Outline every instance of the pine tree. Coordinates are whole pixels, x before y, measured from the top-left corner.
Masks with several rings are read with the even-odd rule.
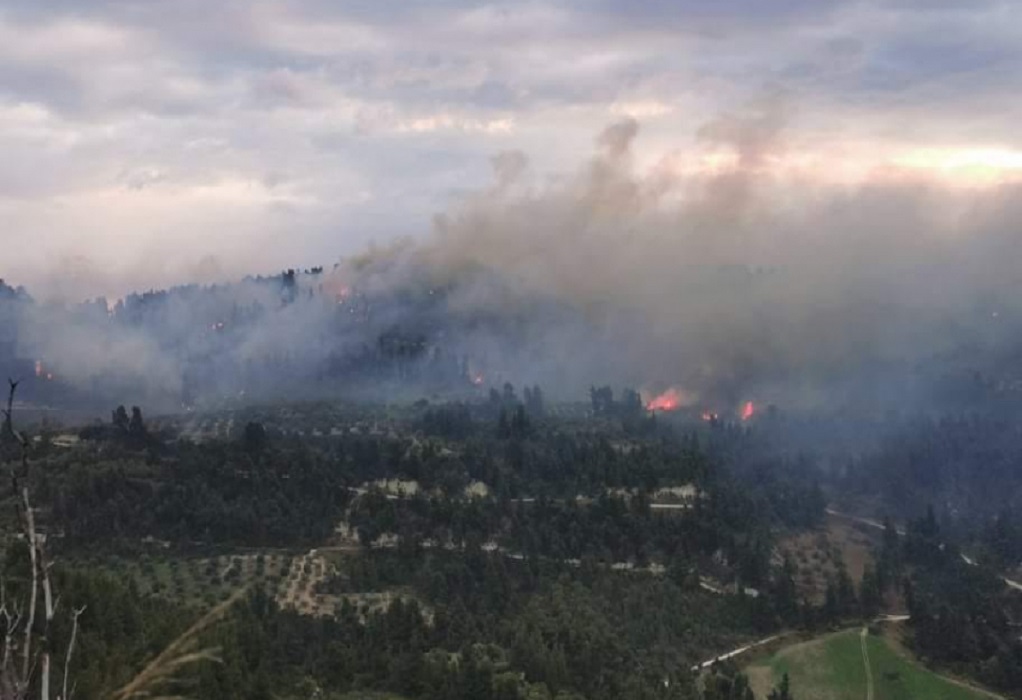
[[[877,574],[873,567],[867,565],[864,571],[862,579],[860,583],[860,591],[859,598],[862,616],[865,618],[871,618],[877,615],[882,605],[882,595],[881,588]]]
[[[511,430],[506,409],[502,407],[500,410],[498,422],[497,434],[499,438],[503,439],[510,438]]]

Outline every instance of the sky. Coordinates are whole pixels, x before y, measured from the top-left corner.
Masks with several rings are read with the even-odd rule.
[[[332,262],[399,237],[428,238],[462,205],[526,166],[536,187],[557,186],[599,149],[615,149],[604,129],[625,128],[630,157],[644,173],[699,179],[732,168],[750,169],[792,186],[778,189],[777,205],[797,210],[819,194],[929,182],[951,193],[989,193],[1022,180],[1022,3],[998,0],[851,2],[836,0],[607,0],[481,4],[451,0],[250,2],[182,0],[0,0],[0,276],[41,298],[75,299],[188,282],[210,282]]]

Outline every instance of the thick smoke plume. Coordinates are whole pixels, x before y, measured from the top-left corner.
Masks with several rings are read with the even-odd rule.
[[[780,174],[775,165],[785,157],[785,105],[774,101],[749,114],[725,115],[703,126],[695,136],[714,159],[669,155],[641,168],[633,148],[641,128],[631,119],[609,126],[596,138],[594,155],[576,171],[542,182],[522,152],[501,153],[493,159],[494,181],[436,217],[433,234],[373,250],[315,274],[207,288],[186,288],[109,309],[105,303],[70,310],[31,304],[18,313],[16,355],[43,359],[82,391],[103,382],[175,397],[218,386],[217,392],[334,390],[330,376],[358,374],[359,360],[376,362],[366,381],[387,387],[413,376],[409,364],[443,367],[446,378],[541,383],[551,392],[578,397],[590,384],[605,383],[659,389],[678,385],[697,402],[734,406],[751,396],[789,404],[814,404],[841,387],[854,387],[861,398],[926,396],[931,375],[949,371],[1002,371],[1017,346],[1022,267],[1018,187],[1011,185],[975,190],[955,188],[901,172],[880,172],[859,186],[822,185],[809,174]],[[395,360],[396,369],[380,370],[383,359]]]
[[[888,371],[910,375],[919,362],[970,354],[978,348],[1006,350],[1014,342],[1022,268],[1016,186],[976,191],[956,190],[901,173],[880,174],[869,184],[841,189],[775,176],[770,164],[784,155],[782,105],[773,104],[757,114],[724,116],[699,130],[699,139],[732,154],[720,167],[700,171],[670,155],[643,171],[636,167],[632,147],[640,129],[634,120],[611,125],[597,138],[595,156],[574,175],[544,187],[529,184],[527,157],[516,152],[494,158],[495,183],[437,219],[435,237],[415,250],[413,257],[440,281],[466,279],[479,269],[499,271],[503,287],[458,285],[458,308],[499,310],[527,316],[540,298],[573,308],[586,323],[572,328],[534,316],[542,360],[534,370],[582,384],[601,376],[632,385],[677,384],[734,401],[753,391],[802,392],[811,401],[815,389]]]

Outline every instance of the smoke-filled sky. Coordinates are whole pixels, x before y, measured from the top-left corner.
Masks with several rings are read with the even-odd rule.
[[[963,249],[937,250],[948,237],[995,235],[970,246],[960,283],[991,275],[986,262],[999,260],[1007,271],[1019,218],[1012,186],[1022,175],[1022,4],[1011,0],[844,2],[837,0],[682,0],[477,4],[452,0],[392,2],[133,0],[4,0],[0,13],[0,276],[42,298],[77,298],[331,262],[401,235],[439,242],[432,254],[450,263],[453,248],[489,262],[543,259],[557,266],[579,251],[559,288],[598,302],[612,277],[687,254],[684,264],[742,262],[736,251],[749,252],[749,263],[782,266],[818,245],[827,252],[819,275],[870,268],[847,285],[875,279],[909,285],[936,268],[909,264],[922,247],[930,264],[957,268]],[[667,289],[658,277],[631,292],[662,302]],[[826,285],[803,276],[786,294],[814,293]],[[652,239],[606,249],[606,239],[641,235],[647,225]],[[599,226],[578,225],[578,212],[602,212]],[[833,223],[832,238],[822,243],[806,236]],[[893,237],[894,255],[885,263],[881,242]],[[672,245],[680,230],[700,242]],[[604,275],[587,286],[586,265]],[[669,215],[649,213],[685,201]],[[629,250],[633,259],[606,261]],[[552,257],[541,251],[556,239]]]

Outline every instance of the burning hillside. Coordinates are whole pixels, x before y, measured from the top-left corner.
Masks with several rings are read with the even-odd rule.
[[[684,393],[681,389],[672,387],[661,393],[651,397],[645,403],[646,409],[650,411],[659,411],[664,412],[675,411],[688,405],[692,402]]]
[[[742,406],[739,414],[742,421],[747,421],[751,419],[754,415],[756,410],[753,401],[746,401]]]
[[[834,391],[905,400],[904,386],[924,384],[905,368],[948,362],[976,365],[977,353],[960,339],[973,338],[995,356],[1011,346],[1018,326],[1015,241],[1001,230],[1003,201],[976,201],[975,217],[948,217],[942,193],[891,191],[883,207],[872,206],[870,191],[811,198],[789,211],[775,209],[777,183],[761,167],[778,148],[783,120],[767,106],[765,112],[712,121],[697,132],[701,143],[736,151],[734,162],[688,179],[666,159],[647,171],[638,168],[632,151],[640,126],[630,119],[610,126],[597,136],[595,151],[577,170],[540,187],[532,186],[526,156],[506,153],[494,158],[494,182],[466,195],[435,219],[434,234],[370,251],[337,264],[208,287],[188,286],[63,307],[36,303],[12,289],[0,296],[0,317],[7,319],[0,355],[20,359],[42,357],[60,370],[60,380],[82,388],[133,387],[147,395],[196,397],[332,391],[356,384],[385,396],[396,386],[411,392],[482,384],[486,379],[540,384],[556,394],[578,397],[592,384],[684,386],[641,397],[648,411],[673,412],[713,396],[701,407],[750,421],[757,407],[738,400],[767,386],[809,404]],[[932,229],[948,233],[936,247],[924,244]],[[954,232],[933,223],[954,220]]]

